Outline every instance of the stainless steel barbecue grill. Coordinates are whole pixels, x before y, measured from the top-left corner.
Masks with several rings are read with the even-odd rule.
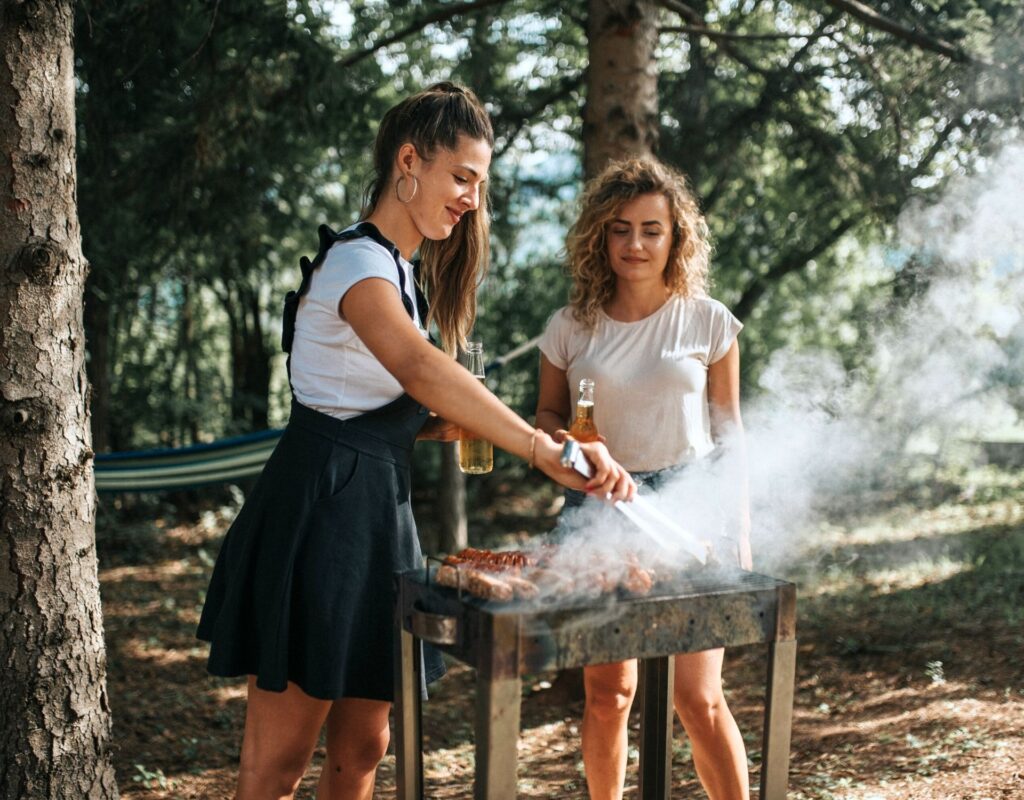
[[[424,796],[422,765],[420,640],[429,642],[476,670],[475,766],[474,795],[475,800],[510,800],[516,796],[516,760],[520,721],[521,678],[524,674],[639,658],[641,679],[640,796],[644,800],[668,800],[671,788],[673,654],[759,643],[767,644],[769,652],[762,755],[761,800],[780,800],[786,796],[795,667],[795,588],[791,583],[749,572],[708,567],[660,581],[647,596],[618,595],[589,598],[571,596],[501,603],[482,600],[432,582],[430,570],[414,570],[397,576],[395,747],[398,800],[418,800]]]

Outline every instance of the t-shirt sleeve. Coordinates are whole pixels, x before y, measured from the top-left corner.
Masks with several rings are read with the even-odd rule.
[[[317,294],[324,298],[332,298],[335,306],[356,283],[369,278],[383,278],[393,284],[397,290],[401,292],[398,275],[398,271],[394,258],[380,246],[368,239],[358,239],[347,242],[340,242],[331,247],[318,271],[322,274]]]
[[[710,325],[710,343],[708,359],[708,365],[715,363],[726,355],[743,327],[742,323],[737,319],[725,305],[715,300],[711,300],[709,319]]]
[[[552,365],[561,370],[567,370],[569,357],[569,338],[571,331],[571,321],[568,306],[555,312],[549,320],[538,344],[539,349]]]

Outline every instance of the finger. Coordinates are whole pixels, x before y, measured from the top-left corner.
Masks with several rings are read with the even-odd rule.
[[[635,494],[636,488],[635,483],[629,474],[624,469],[620,469],[620,473],[612,491],[613,500],[630,502]]]
[[[609,461],[606,470],[596,475],[593,481],[595,485],[590,491],[593,495],[605,500],[611,500],[613,495],[614,490],[619,477],[619,469],[617,465]]]

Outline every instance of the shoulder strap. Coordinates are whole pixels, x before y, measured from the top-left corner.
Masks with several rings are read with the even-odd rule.
[[[330,248],[336,243],[364,237],[369,238],[380,245],[392,255],[396,265],[402,302],[411,319],[415,319],[417,310],[421,321],[425,326],[429,307],[427,301],[421,290],[418,279],[419,267],[418,259],[414,264],[414,292],[416,300],[416,307],[405,292],[406,275],[401,263],[401,254],[397,247],[379,231],[375,225],[365,221],[346,231],[336,232],[324,223],[318,227],[319,244],[317,253],[312,261],[304,256],[300,259],[301,281],[298,288],[287,293],[284,302],[281,345],[283,351],[289,354],[286,364],[290,382],[290,355],[294,339],[296,317],[300,299],[309,292],[313,272],[321,266]]]

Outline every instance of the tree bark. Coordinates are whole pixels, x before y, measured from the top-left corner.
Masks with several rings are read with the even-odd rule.
[[[588,37],[589,60],[587,97],[583,127],[585,176],[592,179],[611,160],[631,156],[652,154],[657,150],[658,124],[657,72],[654,54],[657,41],[657,6],[649,0],[589,0]]]
[[[0,689],[0,798],[86,798],[100,800],[118,797],[110,750],[111,723],[105,684],[105,658],[94,533],[93,456],[88,418],[83,323],[83,292],[87,266],[82,255],[76,201],[72,2],[5,1],[0,4],[0,496],[0,656],[3,678]]]

